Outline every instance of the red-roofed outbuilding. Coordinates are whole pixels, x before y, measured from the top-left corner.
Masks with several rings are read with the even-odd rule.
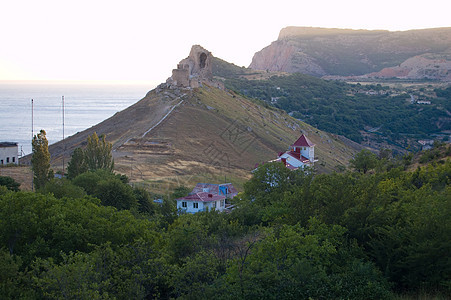
[[[312,143],[306,136],[302,134],[295,142],[291,145],[289,150],[285,152],[279,153],[278,160],[282,161],[289,169],[296,169],[300,168],[302,169],[306,166],[312,167],[315,161],[314,158],[314,150],[315,144]]]

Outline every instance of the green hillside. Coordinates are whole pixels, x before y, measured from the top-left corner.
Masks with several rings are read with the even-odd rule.
[[[230,66],[226,67],[222,61],[214,70],[216,76],[224,78],[225,85],[229,88],[249,97],[256,98],[264,101],[269,105],[285,110],[294,117],[322,130],[345,136],[359,143],[363,143],[368,139],[377,139],[381,142],[399,149],[410,147],[416,148],[415,139],[425,138],[451,129],[451,122],[449,116],[449,99],[446,95],[446,91],[436,90],[441,97],[436,97],[434,89],[430,88],[433,97],[431,105],[411,104],[410,97],[408,89],[377,85],[347,84],[343,82],[323,80],[312,76],[300,74],[276,74],[265,72],[252,76],[256,71]]]

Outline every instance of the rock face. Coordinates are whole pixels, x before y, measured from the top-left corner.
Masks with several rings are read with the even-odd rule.
[[[282,41],[280,42],[276,42],[265,48],[261,51],[256,53],[253,58],[250,68],[260,70],[289,72],[292,73],[298,72],[311,75],[318,76],[326,75],[326,72],[316,62],[313,58],[303,52],[299,52],[297,48],[288,41]]]
[[[281,71],[293,73],[297,72],[320,77],[325,76],[360,76],[364,75],[368,77],[384,74],[392,74],[396,77],[414,79],[432,79],[448,81],[451,75],[451,28],[442,28],[393,32],[380,30],[363,30],[335,29],[300,27],[288,27],[281,30],[278,39],[271,44],[255,54],[249,67],[253,69],[273,71]]]
[[[189,56],[178,63],[177,69],[173,69],[171,77],[167,80],[167,84],[171,86],[195,88],[202,86],[202,83],[206,83],[210,85],[214,85],[218,87],[222,87],[220,83],[213,81],[212,68],[212,54],[208,51],[199,45],[194,45],[191,49]]]
[[[436,59],[433,56],[427,55],[416,56],[408,59],[398,66],[394,67],[385,68],[380,71],[360,76],[360,78],[381,78],[385,79],[389,78],[410,79],[424,79],[446,81],[451,82],[451,59],[440,58]]]

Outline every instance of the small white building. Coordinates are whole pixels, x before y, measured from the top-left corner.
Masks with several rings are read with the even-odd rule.
[[[177,209],[183,212],[190,213],[195,213],[208,210],[214,210],[223,211],[225,208],[225,201],[226,197],[223,195],[216,195],[206,192],[199,192],[197,193],[191,194],[185,197],[180,198],[176,199],[177,203]]]
[[[299,168],[303,169],[305,166],[312,167],[315,161],[314,156],[314,148],[315,144],[312,143],[305,135],[301,135],[298,140],[293,143],[290,147],[288,151],[280,153],[278,158],[274,161],[280,161],[284,163],[287,168],[294,170]]]
[[[3,165],[14,164],[18,165],[18,144],[14,142],[0,142],[0,166]]]
[[[183,212],[190,213],[196,213],[201,211],[212,210],[224,211],[226,208],[226,199],[231,199],[239,193],[231,183],[216,184],[206,183],[198,183],[193,189],[191,193],[188,196],[176,199],[177,203],[177,209]]]

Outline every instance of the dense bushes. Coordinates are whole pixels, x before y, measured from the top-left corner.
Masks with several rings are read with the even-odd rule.
[[[67,182],[50,183],[42,193],[14,192],[2,187],[0,194],[0,298],[71,299],[77,298],[112,299],[170,299],[388,299],[395,293],[426,291],[445,295],[449,294],[451,267],[449,257],[451,251],[450,200],[451,160],[420,167],[411,172],[404,171],[404,164],[392,162],[385,158],[378,158],[375,170],[316,175],[312,172],[290,171],[278,163],[267,164],[257,169],[240,194],[233,200],[236,207],[231,213],[207,212],[177,215],[169,199],[165,199],[162,206],[152,206],[148,192],[128,186],[126,178],[102,171],[80,174],[68,187]],[[73,187],[82,188],[89,196],[67,197]],[[136,206],[124,207],[128,202],[119,199],[133,199]],[[187,188],[179,188],[175,194],[184,194]]]

